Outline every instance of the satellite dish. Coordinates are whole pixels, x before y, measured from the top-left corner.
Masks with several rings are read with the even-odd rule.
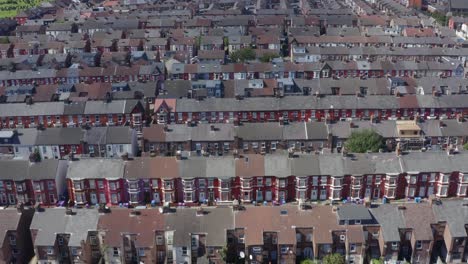
[[[243,259],[245,258],[245,254],[242,250],[239,254],[239,256],[242,260]]]
[[[158,209],[161,214],[163,213],[163,208],[162,207],[158,207],[160,208]]]

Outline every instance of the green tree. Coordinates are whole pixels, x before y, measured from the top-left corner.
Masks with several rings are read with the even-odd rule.
[[[468,150],[468,142],[464,144],[463,147],[464,150]]]
[[[383,264],[383,261],[380,259],[372,259],[371,262],[371,264]]]
[[[333,253],[335,254],[330,254],[325,256],[323,259],[323,264],[345,264],[345,257],[338,253]]]
[[[449,18],[443,14],[442,14],[438,12],[435,12],[431,14],[431,17],[435,19],[440,25],[445,26],[446,26]]]
[[[380,148],[383,148],[384,144],[383,137],[378,134],[374,131],[369,129],[357,131],[351,133],[351,135],[348,139],[345,144],[345,148],[350,152],[359,153],[364,153],[368,151],[373,152],[378,152]]]
[[[236,62],[243,62],[249,60],[254,60],[256,57],[255,51],[251,48],[242,48],[244,49],[237,50],[231,53],[230,56],[231,61]]]
[[[278,58],[279,56],[278,54],[270,53],[266,53],[264,54],[258,59],[262,62],[266,63],[271,62],[274,58]]]

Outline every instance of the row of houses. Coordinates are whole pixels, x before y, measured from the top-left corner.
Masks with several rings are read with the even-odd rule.
[[[441,96],[421,95],[392,96],[361,96],[362,93],[368,93],[364,88],[361,93],[353,96],[323,96],[319,94],[312,96],[261,97],[245,98],[241,97],[233,98],[209,98],[201,100],[183,98],[179,99],[156,99],[154,105],[154,121],[160,124],[171,123],[183,123],[193,121],[216,123],[239,122],[293,121],[302,121],[315,120],[322,121],[331,120],[336,121],[343,120],[376,119],[380,120],[393,119],[413,119],[417,117],[425,119],[454,119],[462,115],[468,114],[465,102],[467,96],[463,94]]]
[[[106,208],[73,209],[57,208],[39,208],[35,211],[24,207],[0,210],[0,219],[2,223],[0,259],[5,262],[26,263],[34,255],[38,263],[96,263],[100,262],[113,263],[143,262],[148,263],[218,263],[235,262],[258,263],[286,263],[291,264],[304,259],[322,259],[329,254],[338,253],[349,263],[363,264],[373,259],[382,259],[389,264],[404,261],[415,263],[432,263],[437,260],[449,263],[466,263],[468,255],[467,242],[467,205],[463,200],[431,200],[421,203],[381,204],[356,205],[348,204],[338,206],[322,205],[296,206],[292,205],[251,207],[218,207],[142,209]]]
[[[321,155],[299,154],[286,155],[282,154],[268,155],[249,154],[219,157],[202,157],[179,155],[174,157],[137,158],[128,160],[114,159],[104,159],[44,160],[37,163],[23,160],[4,160],[0,162],[2,166],[0,193],[0,204],[9,205],[20,203],[54,205],[61,203],[80,205],[113,204],[168,204],[231,203],[236,200],[248,203],[270,203],[277,204],[294,201],[333,201],[350,200],[357,201],[365,199],[383,200],[424,198],[434,195],[438,198],[467,196],[468,178],[465,152],[415,152],[402,155],[391,153],[359,154],[354,155],[327,154]]]
[[[51,84],[59,84],[63,83],[70,84],[76,84],[82,82],[87,82],[91,83],[96,82],[120,82],[143,81],[153,81],[163,79],[164,76],[156,65],[151,65],[116,66],[118,65],[110,67],[86,67],[64,68],[60,70],[52,69],[29,70],[9,71],[0,71],[0,86],[14,86],[32,84],[40,85]]]
[[[272,153],[278,150],[285,150],[315,152],[321,152],[326,149],[341,151],[345,142],[353,132],[369,129],[375,131],[385,139],[387,151],[394,151],[398,144],[401,150],[418,150],[426,148],[461,148],[467,142],[468,134],[467,122],[460,120],[427,120],[423,122],[407,121],[394,121],[388,120],[379,122],[361,121],[328,123],[324,122],[260,123],[245,123],[238,125],[230,123],[209,124],[197,123],[162,125],[154,125],[143,129],[142,142],[143,152],[159,155],[175,155],[177,151],[190,151],[195,152],[199,155],[224,155],[228,153],[236,152],[240,154],[245,153]]]
[[[326,61],[314,63],[294,63],[290,62],[278,63],[229,64],[225,65],[210,63],[212,64],[194,64],[174,63],[168,71],[168,78],[175,80],[221,80],[244,79],[268,79],[289,78],[306,79],[329,78],[370,78],[395,77],[465,77],[465,72],[463,64],[457,60],[452,61],[442,60],[433,62],[431,61],[402,61],[379,60],[375,61]]]
[[[85,101],[76,101],[40,102],[34,103],[32,100],[25,103],[0,104],[0,112],[1,128],[19,129],[23,128],[52,127],[77,127],[86,125],[91,127],[96,126],[130,126],[140,131],[144,121],[144,107],[140,100],[135,99],[119,100],[112,100],[108,98],[107,100]]]
[[[92,127],[86,128],[77,127],[37,129],[31,128],[27,129],[5,130],[0,130],[0,152],[2,156],[25,160],[64,159],[76,157],[96,157],[119,158],[123,155],[128,156],[130,159],[138,154],[137,131],[127,126],[117,127],[119,126],[106,126],[104,127]]]

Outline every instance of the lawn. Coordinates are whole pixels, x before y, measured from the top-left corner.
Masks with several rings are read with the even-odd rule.
[[[45,0],[0,0],[0,18],[12,17],[16,15],[18,11],[23,10],[34,7],[38,5]]]

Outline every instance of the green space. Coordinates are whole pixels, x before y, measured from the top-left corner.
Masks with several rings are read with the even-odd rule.
[[[45,0],[0,0],[0,18],[4,18],[11,17],[15,16],[19,11],[28,9],[36,6]]]

